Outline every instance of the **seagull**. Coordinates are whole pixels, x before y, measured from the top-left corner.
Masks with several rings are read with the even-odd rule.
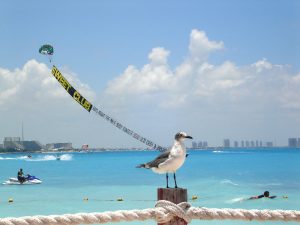
[[[192,137],[187,135],[185,132],[180,132],[175,135],[175,140],[173,145],[171,149],[159,155],[158,157],[151,161],[147,163],[138,165],[137,168],[142,168],[151,169],[155,172],[161,174],[166,173],[166,176],[167,188],[169,188],[168,181],[168,173],[173,173],[175,188],[177,188],[176,176],[176,172],[183,164],[188,154],[186,154],[186,149],[183,142],[187,138],[192,139]]]

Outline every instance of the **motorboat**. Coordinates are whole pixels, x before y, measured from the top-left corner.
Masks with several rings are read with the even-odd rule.
[[[27,174],[29,175],[25,176],[25,181],[23,183],[19,182],[17,178],[8,178],[10,179],[6,181],[2,184],[7,185],[29,185],[36,184],[40,184],[43,182],[40,179],[33,175]]]

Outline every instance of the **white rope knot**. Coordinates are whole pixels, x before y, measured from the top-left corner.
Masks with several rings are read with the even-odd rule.
[[[161,208],[163,209],[162,213],[161,211],[158,211],[156,215],[156,219],[158,223],[165,223],[169,221],[175,217],[177,217],[181,218],[187,222],[187,223],[191,222],[191,220],[187,213],[189,208],[192,206],[189,203],[185,202],[184,202],[177,204],[173,203],[169,201],[163,200],[161,200],[157,202],[155,206],[157,208]]]

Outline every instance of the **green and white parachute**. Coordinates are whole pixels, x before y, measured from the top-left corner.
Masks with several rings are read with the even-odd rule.
[[[39,49],[39,53],[45,55],[53,55],[54,51],[53,46],[46,44],[44,45],[42,45]]]

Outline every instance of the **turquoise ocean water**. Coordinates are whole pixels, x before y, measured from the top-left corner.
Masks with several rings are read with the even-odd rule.
[[[157,151],[122,151],[120,152],[83,153],[69,153],[61,154],[61,161],[55,160],[54,154],[32,154],[32,158],[28,159],[25,154],[0,154],[0,179],[1,183],[11,177],[15,177],[19,168],[23,168],[24,172],[35,175],[44,181],[41,185],[0,185],[0,218],[30,215],[45,215],[84,212],[98,212],[123,209],[141,209],[154,207],[157,187],[165,187],[165,176],[153,173],[149,170],[135,168],[136,165],[153,159],[158,153]],[[196,201],[189,200],[193,206],[257,209],[291,209],[300,210],[300,150],[283,148],[281,149],[262,149],[258,150],[244,149],[208,151],[189,151],[189,156],[183,166],[177,173],[178,186],[188,189],[189,199],[194,195],[199,196]],[[256,222],[226,221],[198,221],[192,221],[192,224],[263,224]],[[261,194],[266,190],[270,191],[271,195],[278,195],[277,199],[242,200],[248,197]],[[153,220],[143,222],[133,222],[125,224],[156,224]],[[287,224],[283,222],[269,222],[266,224]],[[125,200],[121,202],[115,200],[121,197]],[[9,198],[13,199],[14,203],[8,203]],[[174,179],[169,179],[172,187]],[[281,196],[288,196],[287,200]],[[88,201],[83,200],[88,197]],[[297,223],[287,223],[292,225]]]

